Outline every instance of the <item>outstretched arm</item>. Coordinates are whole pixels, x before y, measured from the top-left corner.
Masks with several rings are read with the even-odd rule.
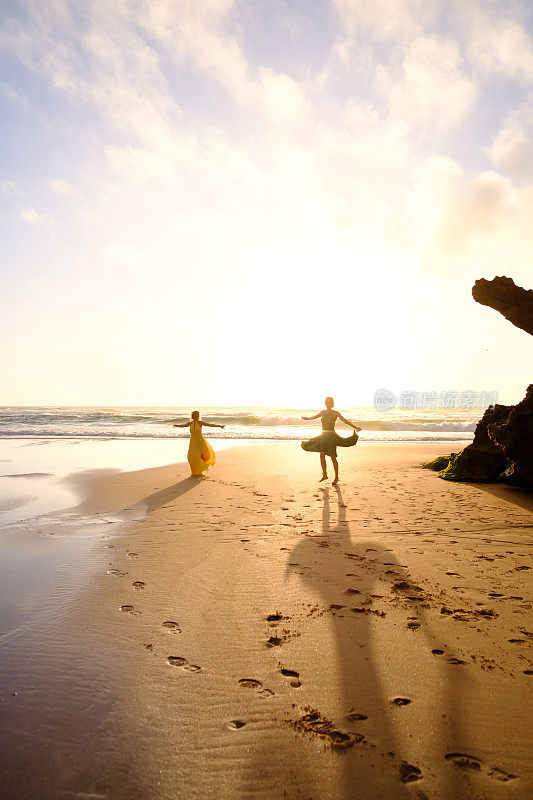
[[[202,420],[201,423],[202,425],[210,427],[219,428],[225,428],[225,425],[215,424],[206,422]]]
[[[178,424],[173,424],[173,427],[177,427],[182,428],[189,427],[191,423],[191,421],[187,421],[189,422]]]
[[[356,431],[360,431],[361,429],[360,427],[356,426],[356,425],[345,418],[339,413],[337,418],[350,427],[351,427]]]
[[[322,415],[322,411],[319,412],[313,416],[305,417],[307,416],[302,416],[301,419],[304,420],[313,420],[318,418]]]

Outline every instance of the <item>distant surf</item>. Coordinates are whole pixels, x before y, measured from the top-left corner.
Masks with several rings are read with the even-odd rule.
[[[182,438],[188,436],[188,430],[172,428],[172,422],[183,422],[189,419],[190,409],[182,407],[138,408],[116,407],[88,408],[76,407],[1,407],[0,412],[0,438],[87,438]],[[395,409],[385,412],[369,407],[343,408],[343,413],[363,428],[362,438],[375,441],[461,441],[472,439],[476,424],[483,412],[479,409],[460,410],[456,409],[411,410]],[[207,421],[228,426],[223,430],[217,429],[209,430],[209,437],[222,439],[297,440],[308,437],[321,426],[317,421],[302,422],[301,415],[310,413],[308,409],[293,409],[217,407],[204,408],[200,412]]]

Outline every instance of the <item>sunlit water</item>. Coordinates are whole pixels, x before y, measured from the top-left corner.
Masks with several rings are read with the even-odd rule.
[[[81,516],[69,510],[81,500],[67,476],[87,470],[135,470],[185,462],[188,444],[187,439],[146,439],[72,438],[61,437],[32,439],[28,437],[0,439],[0,637],[6,636],[23,622],[57,610],[76,592],[92,561],[86,558],[96,538],[111,538],[117,534],[124,520],[118,515]],[[217,443],[217,451],[234,446],[236,441],[230,439]]]
[[[181,407],[162,408],[9,408],[0,408],[0,437],[150,438],[187,438],[188,430],[171,427],[173,422],[184,422],[190,418],[190,409]],[[453,441],[471,437],[483,410],[479,408],[467,409],[405,409],[394,408],[388,411],[380,411],[370,407],[343,408],[343,413],[363,428],[362,438],[374,441]],[[227,408],[201,408],[205,421],[226,425],[225,429],[208,429],[209,436],[216,439],[241,439],[296,440],[307,438],[320,426],[316,421],[305,422],[300,418],[314,413],[319,409]]]
[[[132,471],[186,461],[188,441],[184,439],[128,439],[88,438],[74,439],[57,437],[37,439],[0,439],[0,527],[25,519],[74,506],[79,501],[72,486],[66,479],[69,475],[88,470],[106,469]],[[218,451],[235,445],[235,440],[228,439],[217,443]]]

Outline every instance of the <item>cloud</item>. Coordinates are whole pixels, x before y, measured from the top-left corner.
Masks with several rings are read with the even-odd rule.
[[[63,195],[71,195],[74,190],[72,186],[68,181],[61,179],[51,179],[49,182],[49,186],[52,191],[58,194]]]
[[[204,2],[157,0],[143,4],[122,0],[112,4],[100,0],[82,7],[76,25],[68,3],[30,5],[31,14],[24,26],[10,25],[12,51],[76,109],[83,109],[103,158],[93,189],[92,206],[84,219],[98,259],[104,253],[105,272],[119,271],[135,253],[150,253],[151,268],[173,283],[189,264],[206,269],[215,286],[224,274],[239,281],[257,266],[286,282],[292,270],[317,270],[317,252],[325,263],[335,255],[346,277],[355,264],[387,263],[387,275],[424,264],[436,272],[457,264],[470,252],[489,254],[496,239],[507,242],[511,259],[518,261],[519,246],[511,242],[523,227],[529,197],[511,182],[525,166],[524,124],[507,121],[492,143],[485,141],[495,168],[472,173],[446,154],[449,141],[476,107],[481,91],[455,31],[436,31],[440,3],[378,0],[374,3],[340,0],[335,3],[342,25],[324,51],[323,65],[300,80],[270,65],[251,63],[237,3],[230,0]],[[50,179],[51,191],[66,195],[72,190],[67,180]],[[31,224],[51,224],[51,218],[32,209],[25,221]],[[460,35],[471,38],[470,20],[465,18]],[[129,252],[108,242],[128,242]]]
[[[234,13],[238,5],[236,0],[208,0],[201,2],[194,0],[159,0],[149,5],[148,14],[141,8],[136,22],[157,38],[169,56],[174,60],[190,59],[201,72],[210,77],[229,90],[234,97],[244,100],[253,92],[253,83],[248,65],[240,46],[231,23],[235,23]]]
[[[454,15],[459,31],[465,38],[465,48],[469,58],[481,74],[499,74],[517,81],[528,83],[533,79],[533,43],[522,22],[522,4],[515,2],[495,2],[489,3],[484,0],[471,0],[467,3],[455,1]]]
[[[379,41],[395,38],[406,39],[416,36],[429,27],[439,12],[440,4],[439,0],[396,0],[371,0],[333,0],[333,4],[343,24],[350,32],[365,33],[370,33]]]
[[[488,154],[495,166],[506,173],[520,184],[533,180],[533,114],[530,103],[510,116],[487,149]]]
[[[3,196],[9,198],[17,212],[19,219],[32,226],[54,226],[54,220],[50,214],[37,212],[33,206],[27,202],[25,192],[13,182],[8,180],[3,180],[0,184],[0,188]]]
[[[0,83],[0,93],[12,104],[21,108],[29,108],[30,104],[28,98],[20,90],[9,84],[5,83]]]
[[[400,70],[381,69],[379,73],[379,83],[388,100],[392,121],[408,132],[433,134],[451,129],[464,118],[476,98],[476,86],[461,70],[461,61],[457,44],[452,41],[431,36],[423,36],[415,39],[406,47]]]
[[[11,181],[7,180],[2,180],[0,186],[3,196],[8,197],[13,197],[20,198],[24,196],[23,192],[20,189],[16,184]]]
[[[364,43],[350,35],[342,34],[336,37],[321,69],[315,80],[316,90],[320,93],[330,90],[332,84],[337,84],[337,89],[343,82],[348,81],[352,87],[355,81],[359,81],[363,84],[368,83],[374,75],[376,66],[373,54],[373,50],[369,43]]]
[[[533,212],[533,187],[516,188],[512,181],[493,171],[470,173],[449,157],[439,156],[425,159],[413,174],[411,185],[405,192],[403,206],[403,217],[394,219],[392,240],[416,255],[426,267],[432,270],[467,270],[473,275],[493,271],[496,275],[503,271],[520,274],[529,262],[530,236],[528,232]]]
[[[302,85],[284,73],[276,72],[272,69],[262,68],[260,72],[260,83],[258,87],[259,101],[267,120],[283,128],[287,125],[297,124],[298,128],[308,126],[311,113],[311,108]]]
[[[52,216],[46,213],[39,213],[31,206],[26,206],[19,209],[19,217],[26,223],[32,226],[54,226],[54,220]]]

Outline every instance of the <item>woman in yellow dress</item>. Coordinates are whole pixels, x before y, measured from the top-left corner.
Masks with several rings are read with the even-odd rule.
[[[173,427],[190,427],[190,442],[188,452],[188,460],[191,470],[191,476],[201,476],[207,473],[209,466],[214,466],[216,462],[215,454],[212,448],[202,435],[202,426],[218,428],[224,428],[224,425],[210,423],[200,420],[200,415],[198,411],[191,412],[191,420],[185,423],[179,424],[174,424]]]

